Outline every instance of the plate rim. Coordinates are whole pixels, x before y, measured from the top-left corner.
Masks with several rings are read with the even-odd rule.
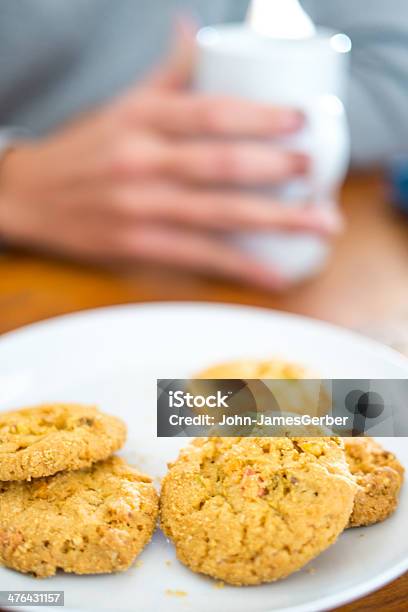
[[[308,326],[316,325],[321,328],[325,328],[330,332],[347,337],[352,341],[381,352],[397,366],[407,370],[408,377],[408,357],[387,345],[350,328],[318,318],[261,306],[223,302],[180,300],[174,301],[161,301],[133,302],[83,309],[69,313],[54,316],[27,324],[0,334],[0,349],[5,341],[9,341],[25,333],[39,331],[50,326],[56,326],[61,322],[66,322],[72,319],[84,319],[89,316],[99,316],[113,314],[120,311],[130,313],[137,309],[158,309],[165,308],[170,310],[182,308],[204,308],[242,311],[257,311],[265,315],[269,314],[276,317]]]
[[[342,593],[341,596],[329,595],[309,603],[299,604],[299,605],[280,608],[279,612],[323,612],[333,610],[338,607],[355,601],[379,590],[408,571],[408,557],[392,568],[383,572],[377,577],[363,583],[360,588],[356,587],[351,587]],[[16,612],[34,612],[46,609],[43,607],[34,607],[30,606],[22,608],[3,608],[8,611],[16,610]],[[83,612],[85,609],[77,608],[63,608],[68,612]],[[277,610],[269,609],[264,612],[277,612]]]

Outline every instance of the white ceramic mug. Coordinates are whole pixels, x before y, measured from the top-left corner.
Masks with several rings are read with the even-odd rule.
[[[338,189],[344,178],[349,162],[349,137],[343,102],[345,96],[348,70],[348,52],[352,44],[345,35],[325,28],[317,28],[315,36],[297,40],[274,39],[258,35],[245,24],[228,24],[203,28],[197,35],[197,55],[194,86],[196,90],[211,94],[222,94],[243,97],[256,101],[299,108],[307,117],[305,128],[293,136],[276,139],[280,146],[309,153],[312,164],[310,176],[294,180],[283,187],[268,189],[268,192],[282,200],[285,206],[297,206],[307,200],[321,206],[335,206]],[[306,233],[292,233],[280,231],[272,233],[249,233],[231,234],[230,239],[265,262],[277,268],[289,279],[296,281],[316,274],[326,263],[331,246],[323,239]]]

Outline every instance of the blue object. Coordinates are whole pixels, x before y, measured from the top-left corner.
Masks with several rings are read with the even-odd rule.
[[[393,205],[404,213],[408,214],[408,153],[394,155],[389,161],[387,165],[387,171],[390,194],[390,198]]]

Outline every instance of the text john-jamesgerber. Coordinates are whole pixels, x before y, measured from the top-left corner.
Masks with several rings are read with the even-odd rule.
[[[319,416],[303,415],[268,415],[263,413],[256,415],[228,415],[222,414],[220,419],[208,414],[202,414],[193,416],[172,414],[169,418],[169,424],[172,426],[201,426],[201,427],[218,425],[219,426],[257,426],[280,427],[305,426],[313,425],[325,427],[342,426],[346,426],[350,416],[338,416],[334,417],[330,415]]]

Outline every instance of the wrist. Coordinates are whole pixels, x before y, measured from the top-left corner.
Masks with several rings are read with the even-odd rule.
[[[0,250],[4,243],[8,238],[7,225],[6,220],[8,215],[7,210],[9,209],[8,200],[4,187],[4,171],[9,158],[18,147],[18,139],[12,138],[11,135],[10,130],[7,130],[8,134],[6,137],[3,130],[0,134]]]
[[[0,247],[5,244],[24,244],[26,237],[30,232],[30,228],[36,221],[35,207],[31,206],[30,202],[36,199],[35,181],[32,177],[39,173],[35,162],[38,155],[34,141],[19,139],[17,140],[10,140],[6,147],[3,139],[3,150],[0,154]]]
[[[5,163],[8,156],[14,149],[14,145],[10,142],[5,142],[2,137],[0,140],[0,251],[2,248],[6,237],[4,229],[3,216],[2,212],[3,212],[5,205],[4,196],[2,193],[1,182],[3,168]]]

